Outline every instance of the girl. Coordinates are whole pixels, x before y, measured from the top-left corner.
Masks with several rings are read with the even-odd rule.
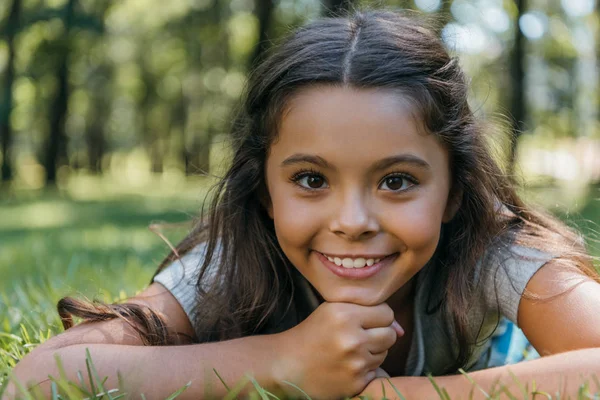
[[[317,20],[298,30],[251,74],[244,101],[232,126],[235,151],[231,167],[218,185],[206,223],[202,220],[162,264],[151,285],[140,295],[121,305],[92,305],[65,298],[58,305],[67,329],[72,325],[70,314],[89,320],[40,345],[15,368],[16,377],[49,388],[44,379],[56,369],[53,355],[58,354],[75,381],[75,371],[85,369],[84,348],[89,348],[98,371],[114,388],[119,370],[129,392],[163,398],[189,381],[193,382],[180,398],[200,398],[209,391],[219,397],[226,392],[211,370],[215,368],[230,386],[249,372],[265,389],[300,395],[287,381],[297,385],[313,398],[338,398],[357,395],[380,397],[385,375],[408,398],[435,397],[434,388],[423,375],[432,373],[453,398],[467,396],[472,384],[457,369],[476,371],[470,375],[485,391],[498,381],[514,391],[519,383],[535,380],[540,391],[575,393],[583,378],[600,371],[600,284],[580,236],[553,218],[525,206],[486,149],[484,135],[467,103],[468,86],[456,59],[450,57],[437,37],[419,22],[395,12],[370,11],[343,18]],[[521,352],[515,323],[544,358],[498,367]]]

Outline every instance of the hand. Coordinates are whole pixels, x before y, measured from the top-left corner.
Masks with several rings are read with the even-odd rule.
[[[282,381],[288,381],[298,386],[312,398],[327,399],[335,399],[357,395],[377,376],[379,366],[385,361],[389,349],[404,332],[394,318],[393,310],[385,303],[374,306],[364,306],[348,303],[336,303],[324,302],[304,321],[290,330],[277,334],[275,344],[278,348],[279,361],[275,368],[274,375],[284,391],[291,395],[300,395],[297,390]]]

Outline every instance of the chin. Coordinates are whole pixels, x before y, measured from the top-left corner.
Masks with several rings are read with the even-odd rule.
[[[328,302],[339,302],[356,304],[364,306],[374,306],[385,302],[389,297],[382,293],[360,289],[353,288],[349,290],[341,290],[334,292],[322,293],[323,298]]]

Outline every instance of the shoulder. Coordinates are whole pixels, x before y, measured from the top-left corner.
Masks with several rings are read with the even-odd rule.
[[[598,281],[598,275],[588,276],[570,261],[562,259],[555,259],[549,262],[534,275],[527,284],[527,293],[523,298],[519,307],[519,324],[527,337],[541,355],[546,355],[583,348],[600,347],[600,315],[597,311],[600,307],[600,285]]]
[[[479,301],[483,302],[487,309],[495,310],[504,315],[513,322],[517,323],[518,310],[521,298],[530,279],[535,275],[537,271],[554,258],[554,255],[541,250],[512,243],[499,243],[490,246],[478,262],[475,268],[475,280],[478,287]]]

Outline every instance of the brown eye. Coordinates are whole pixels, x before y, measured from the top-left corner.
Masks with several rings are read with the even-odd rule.
[[[328,186],[324,177],[318,174],[310,174],[305,174],[301,175],[294,179],[297,184],[304,188],[309,189],[321,189]]]
[[[389,176],[384,179],[379,187],[384,190],[395,191],[402,191],[408,189],[418,183],[415,180],[403,175],[392,175],[394,176]]]
[[[324,180],[322,177],[318,176],[309,176],[311,177],[307,177],[306,182],[307,180],[307,185],[312,188],[320,188],[324,184]]]

